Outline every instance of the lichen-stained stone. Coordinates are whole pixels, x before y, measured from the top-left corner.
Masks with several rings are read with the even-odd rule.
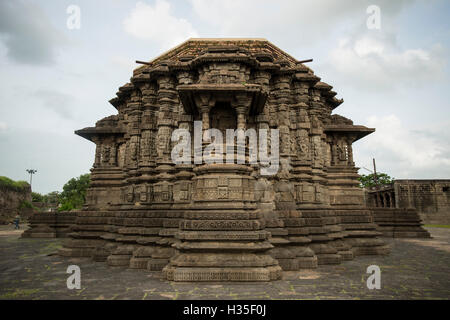
[[[331,113],[344,101],[335,97],[336,93],[307,66],[264,39],[190,39],[134,71],[130,82],[121,87],[110,102],[118,113],[98,121],[95,125],[75,132],[96,144],[91,180],[84,209],[78,215],[70,240],[60,252],[66,256],[91,256],[112,265],[163,272],[166,279],[173,281],[268,281],[280,279],[282,270],[296,270],[316,268],[318,264],[338,264],[362,254],[386,254],[390,248],[380,239],[370,210],[365,207],[364,194],[358,185],[357,169],[353,161],[352,144],[375,130],[354,124],[351,120]],[[188,132],[190,145],[183,162],[173,162],[173,153],[178,145],[180,128]],[[248,131],[248,144],[228,146],[226,142],[228,129]],[[273,163],[264,162],[264,158],[260,153],[253,159],[254,142],[252,132],[256,133],[257,149],[265,142]],[[214,129],[214,152],[207,158],[201,155],[211,148],[207,129]],[[231,163],[225,161],[231,154]],[[216,137],[221,133],[224,141]]]

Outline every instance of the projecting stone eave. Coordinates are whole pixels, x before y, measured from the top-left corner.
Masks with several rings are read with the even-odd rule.
[[[117,97],[115,97],[111,99],[110,98],[109,102],[113,107],[114,105],[114,108],[118,110],[121,103],[121,100]]]
[[[74,131],[75,134],[80,136],[88,140],[93,142],[93,137],[95,136],[110,135],[122,135],[125,133],[120,128],[107,126],[109,127],[88,127]]]
[[[327,102],[328,100],[330,104],[332,108],[332,110],[333,110],[339,106],[344,102],[344,99],[338,99],[334,97],[330,98],[332,99],[327,99]]]
[[[356,141],[374,132],[375,132],[375,128],[370,128],[360,125],[351,125],[339,124],[337,125],[329,124],[325,126],[324,131],[328,133],[338,133],[352,135],[355,137],[354,141]]]

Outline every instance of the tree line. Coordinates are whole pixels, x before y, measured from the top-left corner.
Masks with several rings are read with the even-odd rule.
[[[89,186],[90,180],[90,174],[83,174],[76,178],[71,178],[63,187],[62,192],[55,191],[44,195],[36,192],[32,192],[32,201],[44,203],[49,205],[53,205],[58,207],[58,211],[68,211],[77,209],[81,209],[86,199],[86,192]]]

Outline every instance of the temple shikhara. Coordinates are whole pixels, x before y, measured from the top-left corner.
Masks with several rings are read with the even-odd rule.
[[[83,210],[78,213],[69,238],[59,253],[71,257],[88,257],[116,266],[162,272],[168,281],[267,281],[280,279],[282,271],[314,268],[322,264],[339,264],[362,255],[388,254],[389,248],[381,238],[371,210],[365,206],[363,189],[359,187],[357,169],[353,160],[352,143],[375,131],[333,112],[344,100],[337,99],[331,85],[325,83],[303,62],[297,60],[265,39],[190,39],[134,70],[130,82],[122,86],[110,102],[118,113],[98,121],[95,126],[75,131],[78,135],[95,143],[96,149],[86,203]],[[175,164],[170,155],[177,142],[171,138],[175,129],[186,129],[194,135],[194,121],[201,121],[201,130],[215,128],[225,133],[225,129],[277,129],[279,133],[279,168],[274,175],[261,175],[262,164],[240,163],[205,163]],[[248,155],[248,143],[244,151]]]

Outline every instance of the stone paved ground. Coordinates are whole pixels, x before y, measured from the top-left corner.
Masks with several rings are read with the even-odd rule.
[[[385,239],[392,245],[392,253],[388,256],[366,256],[335,266],[321,266],[316,270],[297,272],[285,272],[282,280],[268,283],[172,283],[161,279],[160,273],[151,273],[144,271],[108,267],[105,263],[93,262],[88,259],[66,259],[53,254],[62,243],[62,239],[19,239],[21,231],[13,231],[12,226],[0,227],[0,299],[338,299],[450,299],[450,229],[440,228],[428,228],[434,238],[425,240],[411,239]],[[366,267],[373,264],[378,265],[381,269],[382,288],[378,290],[369,290],[366,286]],[[81,290],[68,290],[66,286],[67,267],[72,264],[80,265],[81,271]]]

